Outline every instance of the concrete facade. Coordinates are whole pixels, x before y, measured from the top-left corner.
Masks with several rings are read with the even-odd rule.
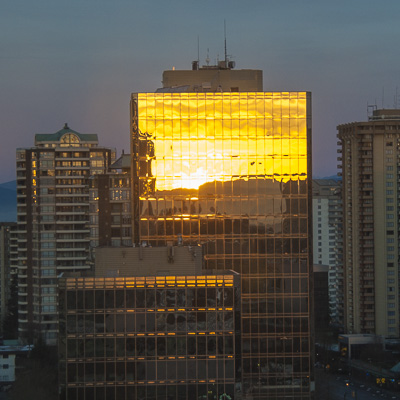
[[[339,150],[342,154],[339,158],[343,181],[342,193],[344,222],[344,277],[345,333],[375,334],[390,337],[399,337],[399,329],[399,217],[400,171],[398,165],[400,154],[400,110],[375,110],[366,122],[355,122],[338,126]]]
[[[202,273],[202,250],[200,246],[169,246],[165,247],[99,247],[95,249],[95,277],[116,276],[141,276],[145,273],[150,276],[183,275],[198,275]]]

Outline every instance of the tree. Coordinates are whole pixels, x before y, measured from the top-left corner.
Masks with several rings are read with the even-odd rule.
[[[3,321],[2,327],[3,337],[5,339],[17,339],[18,335],[18,293],[17,278],[17,274],[14,274],[10,285],[10,296],[7,303],[7,312],[6,316]]]
[[[10,392],[10,400],[16,400],[26,399],[33,400],[58,400],[58,370],[57,351],[56,347],[47,346],[40,338],[32,351],[31,350],[30,358],[23,360],[22,365],[23,369],[18,374]]]

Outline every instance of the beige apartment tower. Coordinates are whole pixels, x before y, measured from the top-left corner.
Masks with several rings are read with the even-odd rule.
[[[399,216],[400,172],[399,168],[400,152],[400,110],[374,110],[367,122],[354,122],[338,126],[339,161],[343,179],[343,254],[345,314],[344,318],[345,332],[350,333],[368,333],[393,337],[399,337]]]
[[[89,177],[98,174],[104,174],[115,159],[115,150],[99,147],[97,134],[82,134],[70,129],[66,123],[64,128],[54,133],[44,134],[36,134],[34,147],[17,149],[17,198],[18,270],[18,329],[21,340],[30,343],[41,337],[48,345],[55,345],[57,341],[58,326],[57,291],[58,278],[65,273],[86,271],[91,269],[89,251]]]

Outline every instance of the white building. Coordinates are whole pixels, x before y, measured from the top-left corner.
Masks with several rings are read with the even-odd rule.
[[[0,355],[0,383],[5,383],[14,382],[15,380],[15,363],[16,355],[14,354],[3,353],[1,354]]]
[[[329,292],[329,306],[331,322],[336,325],[343,326],[343,292],[342,241],[342,214],[340,182],[330,179],[313,179],[313,256],[314,264],[325,265],[329,266],[328,278]]]

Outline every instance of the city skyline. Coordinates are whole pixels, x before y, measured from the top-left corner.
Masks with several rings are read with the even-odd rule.
[[[336,174],[336,126],[341,123],[367,119],[367,103],[393,109],[399,81],[396,67],[400,61],[400,56],[394,53],[398,28],[396,19],[400,6],[396,1],[387,1],[384,8],[375,2],[361,2],[325,4],[310,0],[306,5],[295,2],[239,2],[197,3],[183,5],[176,1],[132,4],[122,1],[117,3],[97,2],[95,6],[74,2],[64,5],[56,5],[46,0],[33,6],[24,1],[4,5],[0,19],[2,24],[2,62],[0,68],[2,137],[8,140],[2,145],[0,183],[15,179],[15,149],[33,141],[33,133],[52,132],[66,122],[74,129],[84,133],[97,133],[103,145],[117,147],[118,154],[129,149],[129,123],[127,102],[132,91],[151,91],[161,87],[160,74],[163,69],[188,69],[192,60],[199,58],[204,65],[208,53],[211,64],[224,57],[224,19],[227,24],[227,48],[238,68],[258,68],[264,71],[264,91],[284,90],[293,91],[307,90],[313,92],[313,176],[327,176]]]

